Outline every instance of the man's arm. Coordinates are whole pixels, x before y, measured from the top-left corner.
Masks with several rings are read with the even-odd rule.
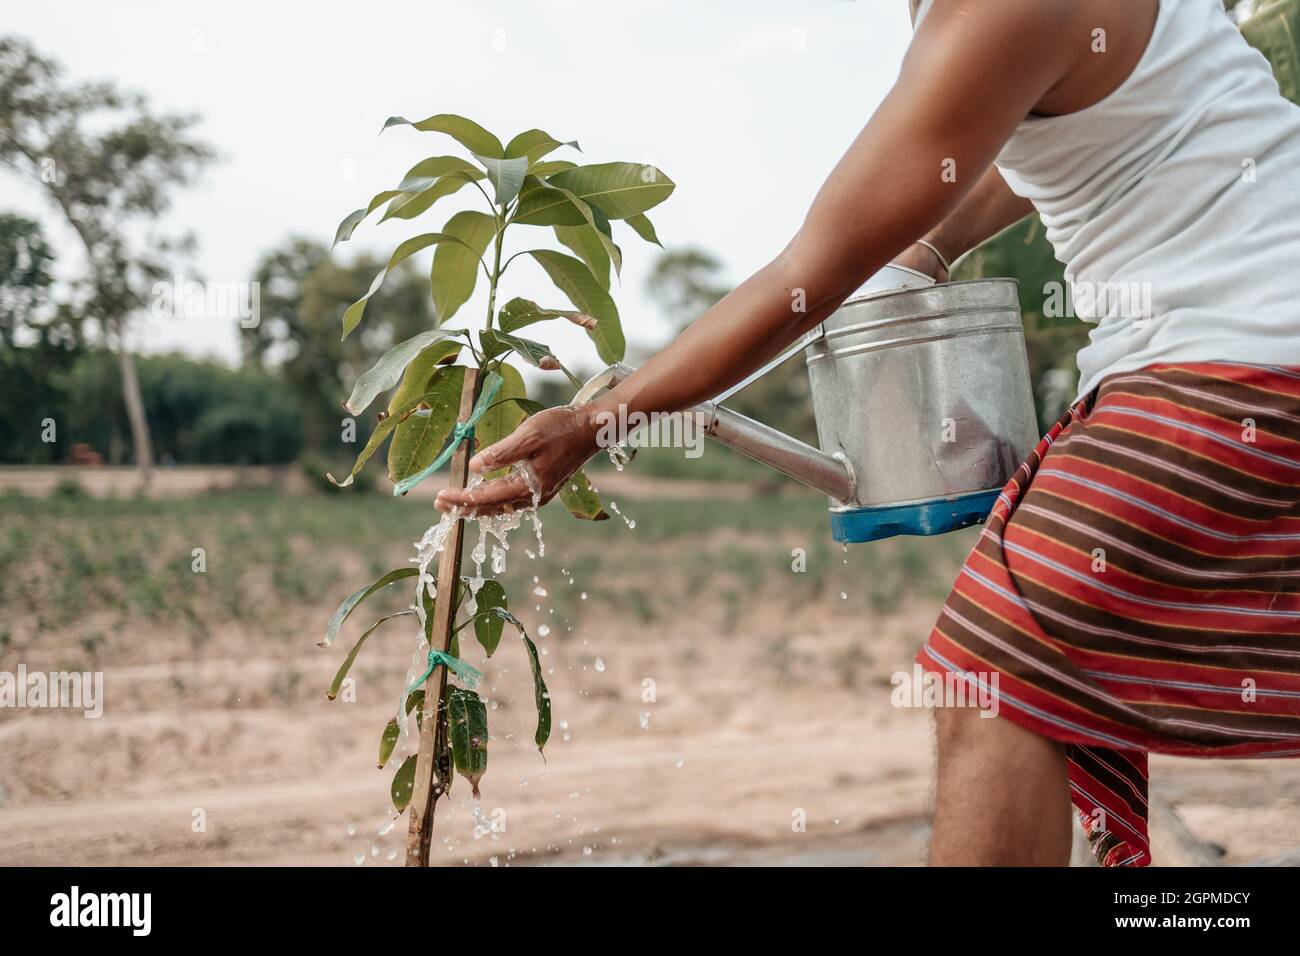
[[[596,450],[595,437],[602,412],[672,412],[709,399],[752,372],[834,311],[858,286],[914,240],[935,227],[969,196],[1017,125],[1070,68],[1063,44],[1071,14],[1071,0],[935,0],[907,52],[898,82],[823,185],[798,233],[775,259],[731,292],[623,383],[582,410],[552,409],[529,418],[513,435],[478,454],[470,466],[480,473],[527,459],[547,498]],[[438,505],[525,506],[532,500],[521,476],[514,475],[466,492],[442,492]]]

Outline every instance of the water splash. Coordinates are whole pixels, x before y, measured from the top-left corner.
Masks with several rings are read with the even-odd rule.
[[[625,466],[630,463],[636,453],[625,443],[617,445],[610,445],[606,447],[607,454],[617,471],[622,472]]]
[[[609,503],[610,509],[622,519],[630,530],[635,530],[636,526],[636,521],[625,516],[618,507],[616,502],[612,500]]]

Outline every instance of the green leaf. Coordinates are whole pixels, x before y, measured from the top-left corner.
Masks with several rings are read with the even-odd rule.
[[[335,640],[340,629],[356,606],[378,591],[397,581],[418,573],[418,569],[413,567],[405,567],[389,572],[371,584],[355,592],[343,601],[334,613],[328,623],[325,638],[317,644],[322,647],[329,647]]]
[[[408,715],[414,710],[417,722],[417,729],[422,729],[423,709],[425,698],[425,692],[423,688],[412,691],[408,696],[405,705],[405,710]]]
[[[625,219],[646,211],[667,199],[675,187],[675,183],[654,166],[615,162],[577,167],[553,175],[548,179],[552,186],[565,189],[598,208],[610,219]]]
[[[389,434],[422,404],[430,403],[429,389],[433,376],[441,365],[457,356],[464,344],[454,339],[447,339],[435,343],[422,351],[407,367],[397,388],[393,393],[384,418],[377,423],[348,476],[340,483],[327,473],[327,478],[338,487],[347,487],[382,444]]]
[[[585,264],[579,260],[551,250],[532,250],[529,254],[542,266],[556,286],[564,293],[578,310],[596,320],[596,327],[586,332],[596,345],[601,360],[609,364],[621,361],[625,350],[625,342],[617,309],[608,292],[602,288]]]
[[[610,285],[610,256],[606,248],[607,240],[599,234],[595,227],[590,225],[574,226],[556,225],[553,230],[558,240],[586,264],[589,270],[603,289],[608,290]]]
[[[382,131],[396,125],[409,125],[418,130],[440,132],[451,136],[472,153],[499,159],[504,156],[504,150],[498,138],[475,122],[455,114],[437,114],[417,122],[413,122],[399,116],[390,117],[385,123]]]
[[[662,248],[662,244],[658,238],[653,225],[643,213],[628,217],[625,221],[641,238]]]
[[[590,208],[567,190],[552,187],[546,182],[530,174],[526,179],[517,206],[509,221],[516,224],[547,226],[562,225],[579,226],[591,223]]]
[[[397,188],[400,189],[417,180],[437,179],[455,172],[461,172],[482,179],[480,171],[469,161],[457,156],[446,155],[426,158],[410,168]]]
[[[327,698],[331,700],[336,699],[343,682],[356,659],[362,647],[370,635],[384,623],[392,618],[412,614],[412,611],[400,611],[393,614],[387,615],[374,622],[370,627],[366,629],[352,647],[336,674],[327,691]]]
[[[435,459],[450,435],[457,418],[465,372],[465,366],[443,366],[435,369],[421,403],[427,407],[427,413],[422,409],[398,424],[388,452],[388,476],[391,481],[398,482],[424,469]]]
[[[519,371],[509,364],[503,363],[497,369],[503,380],[496,399],[475,426],[475,436],[478,442],[478,449],[482,450],[511,434],[526,416],[524,410],[516,403],[507,403],[507,399],[527,399],[527,388]],[[506,473],[506,469],[499,469],[484,476],[485,480]],[[493,335],[489,332],[483,332],[480,337]]]
[[[593,239],[598,242],[615,269],[615,273],[621,275],[621,250],[612,238],[612,229],[609,219],[597,207],[587,204],[574,195],[573,202],[579,206],[588,219],[587,226],[577,227],[583,234],[587,241]],[[604,286],[608,288],[608,269],[606,269]],[[561,229],[566,227],[556,227],[557,238]]]
[[[582,151],[576,141],[560,142],[547,133],[539,129],[532,129],[519,134],[506,145],[504,155],[509,158],[524,157],[533,165],[555,149],[566,146]]]
[[[390,759],[400,734],[400,729],[396,718],[390,718],[385,726],[381,736],[378,759],[378,766],[381,770]]]
[[[431,273],[432,294],[436,320],[439,325],[445,324],[470,297],[474,291],[483,254],[496,233],[496,220],[480,211],[466,210],[456,214],[445,225],[444,232],[460,239],[459,245],[446,244],[439,246],[434,256]]]
[[[458,355],[464,344],[456,339],[450,338],[436,342],[420,352],[404,371],[399,385],[390,398],[388,409],[390,416],[405,410],[428,393],[434,377],[449,360]]]
[[[480,334],[486,348],[493,356],[501,351],[500,345],[512,349],[531,365],[544,369],[543,363],[550,365],[546,370],[558,370],[564,372],[577,389],[582,387],[582,382],[573,375],[544,343],[503,332],[487,330]]]
[[[394,808],[400,813],[404,811],[410,803],[413,793],[417,756],[411,755],[406,758],[394,775],[390,788],[391,797]]]
[[[483,178],[483,174],[464,158],[452,156],[428,157],[409,169],[397,187],[376,194],[366,208],[356,210],[348,215],[340,224],[336,233],[334,244],[350,239],[357,225],[380,205],[391,200],[402,202],[434,185],[441,178],[455,172],[463,174],[454,180],[456,184],[452,192],[469,182],[472,177]],[[391,215],[391,210],[385,214],[384,219]]]
[[[519,619],[505,608],[487,608],[485,613],[494,614],[515,627],[526,647],[530,662],[534,684],[536,706],[538,714],[538,721],[535,733],[535,743],[541,751],[549,737],[551,726],[551,706],[548,691],[542,673],[538,651]]]
[[[493,186],[497,204],[503,206],[512,201],[518,194],[523,183],[528,165],[528,160],[524,157],[499,159],[476,155],[475,157],[482,165],[486,171],[488,180]]]
[[[577,164],[566,160],[550,160],[531,164],[528,169],[528,174],[543,179],[561,171],[576,168]]]
[[[439,329],[423,332],[391,348],[368,370],[357,379],[351,396],[345,404],[345,408],[352,414],[358,414],[366,408],[380,392],[387,391],[397,385],[405,369],[427,347],[440,340],[465,334],[461,329]]]
[[[342,337],[344,341],[361,320],[368,301],[381,287],[388,273],[397,265],[416,253],[432,245],[451,244],[455,247],[465,247],[460,250],[461,257],[466,257],[472,253],[474,262],[481,262],[482,248],[475,251],[472,246],[467,245],[465,238],[450,232],[444,233],[434,232],[413,237],[402,242],[392,254],[387,264],[376,276],[367,292],[344,312],[342,321],[343,331]]]
[[[598,494],[592,487],[588,478],[583,471],[579,470],[565,482],[558,493],[561,503],[577,518],[597,521],[606,520],[610,517],[604,510]]]
[[[339,243],[350,239],[355,229],[376,206],[373,199],[372,204],[368,207],[355,210],[350,213],[342,220],[337,228],[336,233],[331,249]],[[392,196],[385,196],[385,193],[380,193],[374,198],[377,200],[386,201]],[[380,197],[386,197],[381,200]]]
[[[504,620],[494,614],[483,613],[490,607],[508,608],[508,600],[504,588],[498,580],[486,579],[475,596],[476,610],[474,621],[475,636],[490,659],[499,644],[504,624]]]
[[[524,398],[510,398],[494,404],[492,407],[495,408],[497,404],[503,404],[503,402],[508,402],[516,404],[523,412],[525,419],[547,408],[542,402]]]
[[[503,332],[513,332],[536,322],[565,317],[578,317],[584,314],[574,310],[564,310],[543,308],[533,301],[516,297],[508,302],[498,313],[498,328]]]
[[[351,470],[342,482],[337,481],[330,472],[326,474],[327,479],[336,486],[341,488],[350,486],[359,472],[392,432],[399,422],[399,416],[388,414],[385,418],[378,422],[371,432],[366,444],[358,455]],[[413,411],[416,406],[414,403],[409,410]]]
[[[460,170],[450,173],[435,180],[427,187],[417,192],[406,192],[392,199],[379,221],[382,223],[393,218],[410,220],[428,209],[439,199],[454,194],[466,185],[486,177],[482,171],[475,168],[469,171]]]
[[[543,676],[537,647],[521,627],[520,633],[528,654],[533,678],[535,694],[535,704],[538,715],[538,720],[534,739],[539,751],[543,750],[551,732],[551,705],[548,691]]]
[[[514,223],[556,227],[556,235],[567,245],[566,237],[580,238],[598,247],[604,255],[596,254],[594,258],[577,250],[597,278],[602,280],[602,287],[608,288],[608,263],[612,261],[617,272],[621,272],[621,251],[613,241],[609,220],[605,215],[566,189],[548,185],[534,176],[526,179],[527,187],[510,221]],[[571,233],[561,233],[562,228],[576,231]]]
[[[448,688],[448,728],[454,765],[457,771],[467,778],[472,788],[472,796],[477,799],[480,795],[478,785],[487,768],[487,748],[489,739],[486,708],[483,702],[475,692],[452,686]]]

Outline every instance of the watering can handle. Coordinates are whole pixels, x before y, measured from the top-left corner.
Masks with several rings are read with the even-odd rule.
[[[728,391],[718,400],[702,403],[682,413],[700,419],[706,436],[825,494],[839,502],[848,504],[855,503],[855,475],[843,455],[829,455],[758,421],[719,405],[720,399],[736,392],[737,388]],[[585,404],[607,388],[613,388],[633,373],[635,368],[618,362],[590,379],[578,392],[571,403],[576,406]],[[778,364],[791,354],[790,350],[773,364]],[[806,338],[796,348],[804,347]]]

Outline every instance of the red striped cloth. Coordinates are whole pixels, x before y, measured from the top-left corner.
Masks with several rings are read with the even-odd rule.
[[[1112,376],[1057,423],[1003,491],[918,660],[929,671],[963,674],[990,687],[995,672],[999,715],[1067,745],[1072,800],[1102,865],[1147,865],[1150,861],[1147,827],[1148,752],[1207,757],[1300,756],[1300,370],[1215,363],[1159,366]]]

